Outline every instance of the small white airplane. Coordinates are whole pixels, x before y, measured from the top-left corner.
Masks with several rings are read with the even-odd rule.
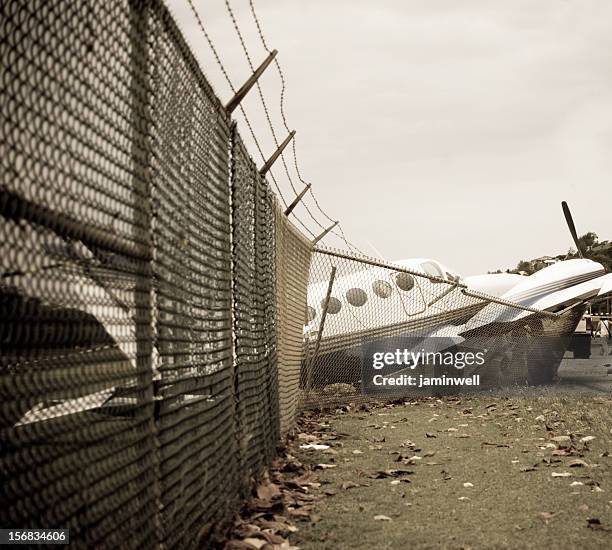
[[[612,292],[612,274],[606,274],[603,265],[584,258],[567,203],[562,202],[563,210],[580,258],[560,261],[529,276],[507,273],[478,275],[464,278],[436,260],[419,258],[398,261],[393,264],[409,272],[380,267],[371,267],[336,277],[333,282],[322,335],[318,335],[330,281],[325,280],[310,285],[308,291],[307,319],[304,331],[308,349],[312,353],[318,340],[317,364],[326,365],[315,385],[339,382],[355,382],[355,366],[360,346],[365,342],[380,342],[398,335],[420,337],[442,336],[452,338],[455,344],[464,341],[469,335],[480,334],[509,332],[534,314],[533,310],[556,313],[577,309],[588,300],[601,297]],[[557,329],[564,334],[572,334],[580,318],[573,319]],[[341,362],[354,364],[352,368],[333,368]]]

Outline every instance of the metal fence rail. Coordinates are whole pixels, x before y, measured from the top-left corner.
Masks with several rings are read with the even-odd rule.
[[[110,0],[106,2],[11,1],[1,3],[0,49],[1,71],[0,180],[0,524],[4,527],[69,527],[74,547],[194,547],[222,520],[231,518],[240,498],[272,457],[281,432],[290,429],[296,413],[310,247],[281,213],[266,181],[257,172],[219,99],[215,96],[161,0]]]

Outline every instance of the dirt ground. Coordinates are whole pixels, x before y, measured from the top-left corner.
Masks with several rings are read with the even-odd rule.
[[[298,436],[304,445],[328,445],[328,449],[297,448],[297,459],[318,473],[318,497],[314,505],[312,521],[300,522],[298,531],[290,535],[290,544],[305,549],[366,549],[433,548],[471,549],[524,548],[587,549],[612,548],[612,377],[601,367],[586,369],[574,362],[562,371],[566,379],[554,387],[517,390],[504,395],[483,394],[406,402],[398,405],[372,408],[348,407],[329,415],[312,417],[308,429]]]

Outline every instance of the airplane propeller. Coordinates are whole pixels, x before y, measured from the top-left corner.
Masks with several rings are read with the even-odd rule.
[[[576,246],[577,252],[580,258],[584,257],[573,220],[569,207],[566,201],[562,201],[562,207],[565,218],[569,229],[573,239]]]

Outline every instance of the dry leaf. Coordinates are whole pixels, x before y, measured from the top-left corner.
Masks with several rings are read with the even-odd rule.
[[[567,472],[552,472],[551,475],[553,477],[563,478],[566,477],[571,477],[572,475],[571,473]]]
[[[389,517],[384,515],[377,515],[372,518],[376,521],[391,521],[393,520]]]
[[[335,468],[338,466],[335,464],[330,464],[320,463],[315,465],[315,469],[328,469]]]
[[[591,529],[596,530],[609,531],[609,528],[605,527],[598,518],[588,518],[587,521],[587,527]]]
[[[382,479],[391,477],[395,478],[413,474],[414,472],[410,470],[392,469],[387,470],[381,470],[377,471],[369,476],[370,478],[377,479]]]
[[[568,467],[587,467],[589,466],[587,462],[581,459],[574,459],[568,463]]]
[[[551,438],[551,440],[558,444],[559,447],[567,447],[571,446],[571,440],[570,436],[562,435],[564,436],[556,436]]]
[[[281,493],[280,488],[272,483],[268,482],[259,485],[256,490],[256,494],[258,498],[262,501],[271,500],[275,498],[280,497]]]
[[[301,449],[314,450],[323,450],[328,449],[331,447],[329,445],[319,444],[304,444],[299,446]]]
[[[248,538],[241,541],[244,543],[249,546],[253,548],[258,549],[262,548],[263,546],[267,544],[267,541],[263,539],[253,538]]]

